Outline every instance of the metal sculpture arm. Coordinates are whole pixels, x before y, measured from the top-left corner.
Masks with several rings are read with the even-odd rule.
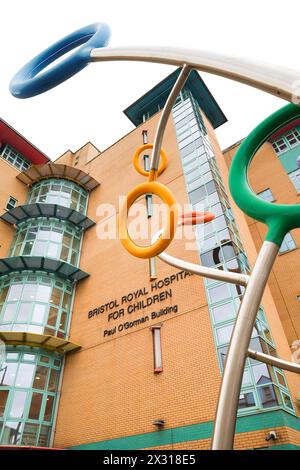
[[[232,272],[220,270],[214,268],[210,268],[200,265],[188,262],[172,256],[165,252],[161,252],[157,257],[164,262],[179,269],[195,274],[200,276],[205,277],[212,279],[239,285],[246,286],[249,280],[249,276],[244,274],[239,274]],[[152,238],[152,243],[159,239],[162,233],[162,229]]]
[[[154,140],[153,151],[150,166],[150,173],[149,177],[152,179],[158,170],[160,154],[164,134],[168,120],[174,104],[179,93],[183,87],[188,77],[191,70],[187,65],[184,65],[178,78],[170,93],[162,111],[159,122],[156,132]]]
[[[203,50],[172,48],[173,47],[163,47],[128,47],[96,49],[91,51],[91,59],[93,62],[112,61],[139,61],[172,65],[181,67],[184,64],[194,69],[214,74],[251,86],[288,101],[292,101],[295,94],[295,84],[299,79],[299,71],[294,70],[263,62],[246,59],[242,57],[231,56],[227,56]]]
[[[167,47],[140,47],[106,48],[110,35],[110,28],[105,23],[96,23],[80,29],[62,39],[41,53],[21,68],[11,81],[10,88],[13,95],[19,98],[26,98],[40,94],[56,86],[84,68],[89,62],[118,61],[137,61],[168,64],[181,67],[185,64],[191,68],[221,76],[248,85],[289,101],[293,101],[295,97],[295,85],[299,79],[299,71],[285,68],[275,65],[263,62],[248,60],[242,57],[227,56],[202,50],[186,49]],[[80,44],[84,45],[73,54],[51,69],[37,76],[37,74],[57,59]]]
[[[300,373],[300,366],[299,364],[283,360],[279,358],[275,357],[256,351],[249,349],[248,352],[248,357],[249,357],[256,360],[285,370],[296,373]]]

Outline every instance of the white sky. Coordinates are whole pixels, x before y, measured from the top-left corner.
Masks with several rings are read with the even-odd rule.
[[[263,60],[299,70],[299,15],[300,5],[298,0],[254,0],[245,2],[240,0],[154,0],[146,2],[141,0],[110,0],[105,2],[98,0],[54,0],[50,1],[32,0],[9,0],[1,5],[0,43],[1,47],[0,88],[1,117],[23,134],[53,160],[69,148],[74,151],[90,140],[102,151],[134,127],[123,113],[124,109],[167,75],[173,71],[174,67],[160,65],[128,62],[111,62],[92,64],[73,78],[49,92],[27,100],[19,100],[11,96],[8,90],[9,81],[19,68],[34,56],[60,38],[81,27],[98,21],[108,23],[112,30],[110,46],[140,45],[150,45],[198,48]],[[227,117],[229,121],[216,132],[223,149],[243,137],[265,117],[286,103],[276,98],[254,89],[208,74],[200,73]]]

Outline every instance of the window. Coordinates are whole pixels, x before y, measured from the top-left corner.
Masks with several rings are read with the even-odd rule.
[[[28,331],[34,333],[47,334],[64,338],[67,332],[69,314],[72,295],[72,287],[69,282],[56,280],[49,276],[28,274],[20,276],[14,275],[1,281],[0,286],[0,294],[3,293],[0,297],[0,329],[14,331]],[[30,377],[29,371],[32,365],[26,364],[26,378]],[[10,378],[10,371],[7,371],[6,380]],[[24,376],[20,376],[20,381],[25,380]],[[0,386],[1,384],[1,370],[0,372]]]
[[[234,324],[230,324],[216,329],[216,331],[217,341],[219,345],[223,345],[229,343],[232,333]]]
[[[28,204],[39,203],[43,203],[56,204],[76,210],[84,214],[86,213],[87,199],[87,192],[77,184],[71,181],[62,179],[61,180],[55,179],[46,179],[35,183],[32,187],[29,195]]]
[[[0,444],[5,445],[9,444],[36,445],[48,446],[52,422],[61,365],[61,361],[56,353],[49,353],[43,352],[43,355],[36,352],[28,354],[22,351],[18,351],[13,359],[8,352],[2,379],[0,378],[1,389],[0,392],[0,411],[1,425],[4,420],[4,426],[0,427]],[[47,364],[43,359],[47,358]]]
[[[150,281],[153,281],[157,279],[157,268],[156,257],[151,257],[153,258],[149,258],[149,267]]]
[[[149,155],[144,155],[143,160],[144,158],[144,167],[145,171],[149,172],[150,170],[150,160]]]
[[[209,294],[211,301],[212,302],[216,303],[224,300],[230,298],[231,294],[229,289],[228,284],[221,284],[211,288],[209,290]]]
[[[200,255],[201,260],[201,264],[204,266],[211,267],[215,265],[218,265],[223,262],[221,248],[219,247],[214,248],[214,249]]]
[[[4,414],[5,409],[8,396],[9,392],[9,390],[0,390],[0,416],[1,418]]]
[[[270,384],[271,385],[267,385],[258,388],[258,391],[262,407],[264,408],[268,408],[276,406],[282,402],[281,398],[277,387]]]
[[[58,222],[40,218],[42,219],[35,219],[19,225],[10,251],[10,256],[42,256],[50,258],[59,259],[77,267],[80,250],[81,230],[69,223],[62,221]]]
[[[6,206],[6,210],[10,211],[11,210],[16,207],[17,201],[14,197],[10,196],[7,202]]]
[[[288,175],[290,178],[298,193],[300,193],[300,169],[298,169],[294,171],[289,173]]]
[[[15,391],[13,397],[10,409],[9,417],[12,418],[23,418],[24,413],[25,409],[26,400],[27,396],[27,392],[23,391]]]
[[[216,307],[212,308],[212,309],[214,320],[216,324],[221,323],[225,321],[232,320],[235,316],[236,312],[236,308],[234,306],[233,302],[229,302],[231,303],[226,303]]]
[[[143,144],[147,144],[148,142],[148,134],[147,130],[143,130],[142,133],[143,140]]]
[[[279,155],[284,152],[288,150],[288,146],[287,145],[283,139],[278,139],[274,141],[273,140],[272,145],[274,149],[277,154],[278,155]]]
[[[152,200],[152,196],[153,195],[150,194],[146,195],[147,214],[148,218],[152,217],[153,215],[153,209]]]
[[[279,253],[285,253],[294,249],[297,248],[296,244],[290,233],[287,233],[283,241],[279,250]]]
[[[21,171],[25,171],[26,170],[31,166],[31,162],[9,145],[6,145],[2,151],[1,156],[4,159],[12,165]]]
[[[248,393],[243,393],[240,395],[239,402],[239,409],[253,407],[256,405],[254,396],[253,392],[246,392]]]
[[[281,390],[281,394],[283,398],[285,406],[288,408],[290,408],[293,412],[293,406],[292,402],[290,398],[287,394],[282,391]]]
[[[144,113],[142,117],[142,121],[144,122],[150,118],[150,114],[151,113],[148,112]]]
[[[299,145],[300,141],[300,135],[298,130],[297,129],[293,129],[285,135],[286,139],[291,147],[295,147],[295,146]]]
[[[205,190],[205,186],[201,186],[189,193],[189,197],[192,204],[194,204],[205,198],[206,194]]]
[[[160,325],[158,326],[154,326],[151,328],[153,339],[153,345],[154,365],[154,373],[158,373],[163,371],[162,362],[161,338],[161,327]]]
[[[277,138],[272,141],[272,145],[277,155],[279,155],[299,145],[300,145],[300,134],[296,127]]]
[[[273,196],[272,192],[269,188],[263,191],[258,193],[257,195],[261,198],[268,202],[274,202],[275,200],[274,196]]]

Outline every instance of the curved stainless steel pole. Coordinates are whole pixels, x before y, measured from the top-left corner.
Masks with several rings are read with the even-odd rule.
[[[188,66],[184,65],[176,82],[172,89],[164,106],[159,122],[156,132],[150,166],[150,170],[157,170],[159,165],[161,146],[162,148],[162,142],[165,130],[169,116],[172,110],[173,106],[180,91],[184,85],[186,81],[191,70]]]
[[[168,264],[178,268],[192,273],[201,276],[221,281],[239,285],[246,286],[248,282],[249,276],[246,275],[229,272],[194,264],[174,257],[164,252],[160,254],[159,253],[158,258]]]
[[[265,241],[262,246],[247,286],[245,292],[237,317],[231,339],[226,361],[217,407],[212,444],[212,450],[231,450],[233,446],[237,413],[241,386],[246,358],[247,358],[249,345],[258,310],[265,287],[271,270],[279,250],[278,246],[272,242]]]
[[[294,101],[300,97],[296,95],[296,84],[298,83],[300,72],[296,70],[288,69],[279,65],[275,65],[256,60],[251,61],[242,57],[226,56],[219,54],[201,50],[185,49],[166,47],[121,47],[119,48],[105,48],[93,49],[90,54],[92,61],[114,61],[118,60],[137,61],[167,64],[181,67],[184,64],[194,69],[222,76],[259,89],[288,101]]]
[[[168,120],[174,104],[179,93],[186,81],[190,72],[190,67],[184,65],[169,95],[162,111],[156,132],[154,140],[153,150],[150,165],[150,172],[151,178],[155,174],[159,166],[161,148],[164,134]],[[153,276],[153,268],[155,265],[155,258],[151,258],[149,266],[150,266],[150,280]]]
[[[256,351],[249,349],[248,352],[248,356],[251,358],[264,363],[292,372],[296,373],[300,373],[300,364],[298,364],[291,362],[275,357]]]
[[[170,265],[175,267],[192,273],[201,276],[230,283],[239,285],[246,286],[249,280],[249,275],[239,274],[231,272],[219,270],[214,268],[210,268],[192,263],[176,258],[164,252],[163,252],[156,256],[161,260]],[[164,229],[162,229],[154,235],[152,239],[152,243],[156,242],[161,235]]]

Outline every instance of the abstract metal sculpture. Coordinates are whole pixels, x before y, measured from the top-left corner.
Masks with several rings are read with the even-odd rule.
[[[109,37],[109,27],[102,23],[88,26],[77,31],[56,43],[24,66],[15,76],[9,86],[13,95],[20,98],[25,98],[39,94],[55,86],[73,75],[91,62],[124,60],[152,62],[181,66],[182,70],[170,94],[162,112],[154,141],[150,170],[142,173],[148,177],[148,182],[140,184],[128,194],[119,216],[119,229],[121,242],[130,253],[141,258],[150,258],[157,256],[163,261],[171,265],[198,275],[246,286],[245,292],[234,327],[227,356],[217,408],[212,446],[212,449],[232,449],[234,436],[240,390],[246,358],[251,357],[268,364],[274,365],[293,372],[300,373],[300,365],[269,356],[249,349],[250,340],[257,313],[269,275],[284,237],[292,229],[300,227],[300,205],[277,205],[264,201],[253,193],[249,185],[247,177],[248,168],[254,155],[264,142],[279,129],[300,117],[300,106],[291,103],[273,114],[254,129],[252,133],[244,140],[234,158],[230,168],[229,183],[232,196],[238,206],[248,215],[268,225],[268,232],[250,276],[205,267],[180,260],[164,253],[174,236],[178,223],[178,215],[174,196],[167,187],[156,181],[157,177],[166,167],[166,158],[161,146],[166,124],[177,96],[192,69],[196,69],[215,74],[249,85],[286,100],[293,101],[294,95],[294,84],[298,80],[299,72],[235,57],[226,57],[208,52],[184,49],[135,47],[131,48],[102,48],[107,44]],[[169,206],[169,216],[167,226],[154,237],[150,246],[139,246],[128,236],[127,219],[129,209],[136,199],[145,194],[156,194]],[[192,224],[212,220],[212,214],[193,213],[183,215],[179,224]],[[84,45],[63,62],[46,72],[36,75],[63,54],[84,43]],[[143,148],[137,150],[134,160],[135,167],[139,172],[138,157]],[[163,158],[162,166],[158,167],[161,154]]]

